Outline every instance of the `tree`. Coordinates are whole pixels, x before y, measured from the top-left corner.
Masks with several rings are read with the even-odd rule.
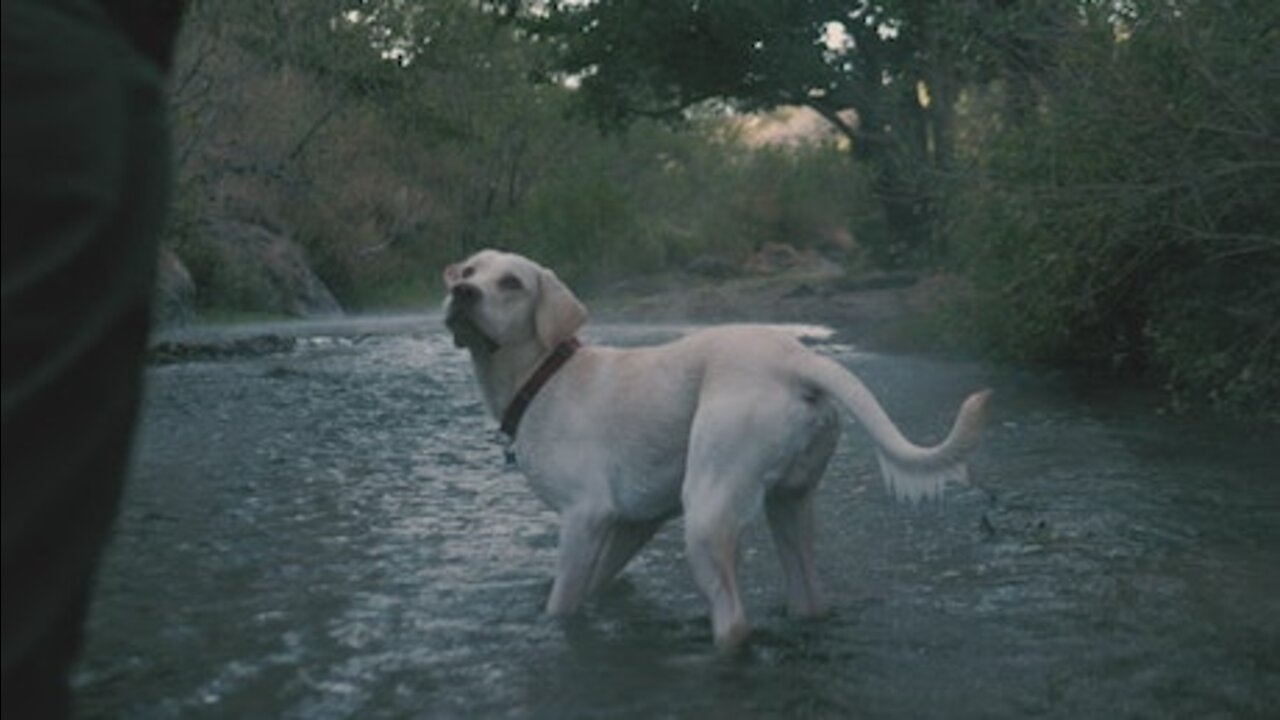
[[[473,0],[325,0],[321,2],[232,0],[197,4],[189,16],[175,75],[174,116],[180,159],[177,212],[168,243],[195,276],[199,302],[205,309],[253,311],[254,263],[227,263],[235,234],[206,232],[212,225],[265,228],[302,248],[316,273],[348,308],[414,302],[434,294],[432,270],[485,245],[521,250],[541,258],[575,281],[606,283],[621,275],[663,270],[710,251],[736,258],[749,252],[753,237],[743,231],[743,207],[758,185],[799,183],[819,165],[799,160],[767,173],[716,117],[676,132],[659,122],[639,121],[629,134],[609,136],[582,122],[565,122],[571,91],[561,85],[529,82],[531,70],[552,47]],[[809,182],[821,188],[796,215],[848,218],[863,207],[846,199],[865,196],[863,177],[845,184]]]
[[[904,0],[876,4],[833,0],[728,0],[720,2],[646,2],[642,0],[605,0],[591,4],[561,3],[525,17],[524,27],[556,44],[543,76],[578,86],[579,108],[602,124],[612,128],[642,117],[679,121],[693,108],[711,103],[745,112],[788,106],[806,106],[824,117],[848,139],[853,157],[874,167],[874,188],[901,249],[914,248],[930,238],[930,214],[923,170],[946,165],[945,122],[951,107],[949,95],[928,103],[922,90],[949,94],[948,85],[936,66],[926,73],[931,57],[939,56],[942,35],[935,30],[928,2]]]

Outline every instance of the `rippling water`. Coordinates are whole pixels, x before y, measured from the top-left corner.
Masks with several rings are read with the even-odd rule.
[[[851,422],[820,492],[818,562],[835,614],[818,622],[786,618],[780,573],[761,522],[744,542],[743,593],[757,631],[744,654],[725,659],[712,652],[705,607],[683,562],[679,522],[670,524],[605,595],[568,623],[541,616],[554,562],[556,523],[505,461],[463,358],[430,317],[417,324],[300,326],[297,349],[281,355],[153,367],[131,485],[91,614],[89,646],[75,679],[81,714],[90,717],[930,717],[1262,717],[1280,707],[1280,504],[1274,438],[1250,437],[1244,428],[1163,419],[1143,409],[1074,396],[1063,383],[1029,375],[861,353],[828,334],[810,332],[814,345],[858,371],[912,438],[938,440],[964,394],[984,384],[997,387],[997,418],[971,468],[975,485],[953,489],[943,504],[913,508],[892,504],[881,487],[868,441]],[[587,339],[637,345],[676,336],[683,328],[637,326],[596,328]]]

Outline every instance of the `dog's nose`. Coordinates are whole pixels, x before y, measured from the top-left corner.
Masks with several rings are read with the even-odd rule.
[[[481,296],[480,290],[475,286],[469,283],[460,283],[453,286],[451,290],[451,294],[454,301],[461,304],[473,304],[479,301]]]

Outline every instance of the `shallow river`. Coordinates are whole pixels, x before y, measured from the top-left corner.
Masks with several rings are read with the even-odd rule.
[[[744,653],[724,658],[712,651],[705,606],[683,561],[680,523],[672,522],[604,595],[568,623],[541,616],[554,561],[557,524],[504,459],[464,360],[432,317],[268,328],[298,337],[292,351],[153,366],[130,486],[91,613],[88,648],[74,679],[83,717],[371,718],[387,717],[704,718],[841,717],[965,718],[1276,717],[1280,694],[1280,437],[1246,426],[1162,417],[1143,403],[1079,394],[1064,380],[989,368],[862,353],[838,336],[811,341],[859,373],[910,437],[931,443],[944,433],[963,395],[986,384],[996,388],[995,413],[986,442],[971,463],[972,485],[951,488],[943,502],[915,507],[889,501],[865,435],[851,422],[820,490],[818,563],[834,613],[820,621],[787,618],[780,574],[763,522],[745,540],[742,558],[743,590],[756,630]],[[586,332],[588,341],[633,345],[670,339],[684,328],[606,325]]]

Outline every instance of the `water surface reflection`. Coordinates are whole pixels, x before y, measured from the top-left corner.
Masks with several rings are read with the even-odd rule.
[[[775,717],[1261,716],[1280,705],[1280,586],[1273,560],[1280,555],[1280,495],[1275,477],[1275,444],[1227,426],[1162,418],[1142,410],[1081,401],[1062,384],[1039,376],[860,352],[831,334],[804,332],[809,342],[857,370],[911,437],[936,441],[965,393],[989,383],[999,390],[997,420],[973,464],[974,486],[953,489],[943,504],[912,508],[891,504],[880,485],[868,441],[850,426],[819,494],[819,567],[836,611],[826,620],[802,622],[785,617],[780,576],[765,529],[757,524],[743,546],[744,595],[758,629],[747,652],[729,660],[712,654],[704,607],[684,564],[679,523],[667,526],[618,583],[580,617],[559,623],[541,615],[554,561],[555,520],[508,467],[471,382],[469,366],[429,319],[281,327],[301,338],[290,353],[153,367],[134,475],[92,612],[89,647],[76,678],[82,715],[93,717]],[[677,337],[686,327],[606,326],[589,331],[589,340],[638,345]]]

